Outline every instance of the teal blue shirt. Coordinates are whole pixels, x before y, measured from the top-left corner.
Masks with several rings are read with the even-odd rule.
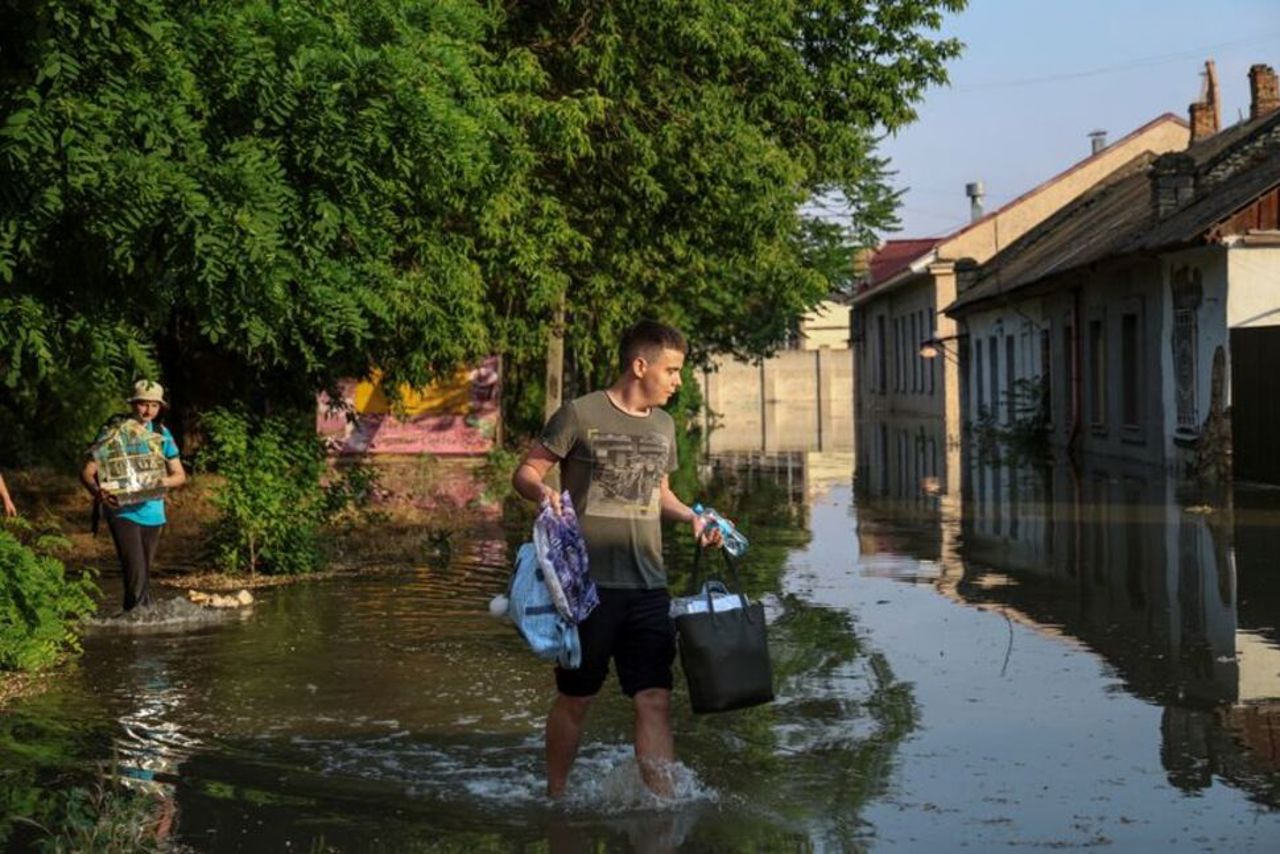
[[[118,518],[128,520],[142,526],[160,526],[166,524],[165,503],[163,499],[155,499],[128,505],[112,512]],[[179,450],[168,428],[162,426],[160,430],[163,438],[162,453],[167,461],[179,457]],[[147,427],[150,432],[155,432],[155,425],[151,422],[147,422]]]

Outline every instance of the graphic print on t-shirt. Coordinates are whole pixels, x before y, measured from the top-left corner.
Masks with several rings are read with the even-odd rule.
[[[657,517],[659,510],[658,488],[667,468],[670,450],[668,437],[660,434],[629,435],[603,432],[593,428],[588,431],[588,441],[594,457],[585,515],[618,518]]]

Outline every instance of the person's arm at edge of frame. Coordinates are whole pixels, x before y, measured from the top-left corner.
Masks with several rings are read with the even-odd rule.
[[[537,504],[549,503],[558,516],[561,511],[560,494],[543,482],[548,471],[561,461],[558,457],[539,441],[530,448],[512,476],[512,484],[517,493],[526,499]]]
[[[0,502],[3,506],[3,513],[7,516],[17,516],[17,511],[2,475],[0,475]]]

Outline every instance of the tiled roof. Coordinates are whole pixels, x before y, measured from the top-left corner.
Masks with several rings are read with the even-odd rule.
[[[874,287],[893,277],[938,245],[943,238],[889,240],[875,252],[869,263],[869,274],[866,281],[868,288]]]
[[[853,299],[860,302],[859,296],[881,285],[899,275],[913,263],[940,245],[961,237],[970,231],[1011,210],[1086,167],[1098,158],[1106,156],[1116,147],[1142,136],[1161,124],[1170,123],[1186,126],[1186,121],[1172,113],[1164,113],[1131,132],[1102,151],[1094,153],[1001,206],[941,237],[934,238],[889,240],[872,256],[867,276],[860,282]]]
[[[1224,177],[1218,175],[1222,163],[1280,126],[1280,111],[1237,125],[1193,145],[1178,155],[1189,157],[1197,177],[1197,196],[1162,219],[1154,206],[1150,168],[1156,157],[1150,154],[1137,156],[1108,179],[1068,204],[981,267],[978,280],[945,309],[949,314],[1042,282],[1056,275],[1106,259],[1141,251],[1154,251],[1189,244],[1199,239],[1207,230],[1280,181],[1280,146],[1269,146],[1261,156],[1239,165],[1239,171]]]

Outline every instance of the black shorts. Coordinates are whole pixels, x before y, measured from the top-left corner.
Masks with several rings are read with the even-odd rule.
[[[667,589],[608,589],[600,588],[600,603],[578,627],[583,653],[581,667],[572,671],[557,667],[555,673],[557,687],[560,693],[574,697],[590,697],[598,693],[608,674],[609,659],[614,658],[623,693],[630,698],[642,690],[654,688],[671,689],[673,684],[672,666],[676,650],[674,625],[669,615],[670,597]]]

